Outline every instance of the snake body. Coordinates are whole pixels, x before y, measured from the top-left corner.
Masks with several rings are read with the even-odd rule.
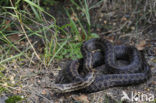
[[[146,63],[143,64],[142,72],[138,73],[122,74],[109,74],[103,75],[105,74],[99,74],[97,73],[96,77],[93,83],[87,87],[79,90],[75,92],[87,93],[90,93],[100,91],[111,87],[122,86],[132,85],[142,83],[149,79],[151,75],[151,73],[149,65]]]
[[[111,43],[104,39],[97,38],[86,41],[82,44],[81,50],[83,57],[84,58],[72,61],[59,73],[58,77],[55,82],[55,86],[53,88],[57,91],[65,93],[66,92],[72,92],[72,91],[89,93],[91,92],[95,92],[111,87],[118,86],[122,86],[136,84],[141,83],[148,79],[151,75],[151,72],[149,66],[146,61],[143,54],[142,54],[135,48],[136,47],[123,45],[115,46]],[[127,61],[127,65],[118,65],[117,61],[118,61],[121,60]]]
[[[113,46],[109,41],[96,38],[97,39],[93,39],[89,40],[83,44],[82,49],[82,53],[84,57],[85,59],[86,57],[85,63],[87,64],[91,64],[87,62],[93,56],[87,55],[98,49],[99,51],[99,48],[102,52],[104,59],[102,62],[101,59],[95,60],[94,61],[92,64],[97,65],[93,67],[95,67],[98,66],[96,62],[99,62],[100,65],[104,63],[106,63],[105,64],[109,70],[110,73],[131,73],[139,71],[139,70],[141,67],[142,62],[141,55],[137,49],[135,47],[131,46],[122,45],[118,46]],[[130,62],[128,65],[124,66],[117,65],[116,61],[118,60],[116,59],[129,59],[129,63]]]

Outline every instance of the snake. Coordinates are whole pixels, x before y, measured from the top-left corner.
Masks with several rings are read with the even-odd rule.
[[[143,53],[139,52],[135,47],[127,45],[115,45],[115,46],[110,42],[107,40],[99,38],[96,38],[85,41],[81,47],[81,52],[83,56],[83,58],[71,61],[59,74],[57,80],[56,78],[55,85],[54,84],[52,88],[56,90],[55,91],[63,93],[76,91],[77,92],[86,93],[90,93],[100,91],[110,87],[120,86],[124,86],[128,85],[137,84],[141,83],[147,80],[151,75],[151,71],[149,66],[145,58]],[[120,65],[116,62],[121,60],[126,61],[126,65]]]
[[[103,39],[96,38],[89,40],[83,44],[82,48],[81,49],[82,55],[83,53],[84,58],[86,58],[84,62],[85,62],[90,65],[88,62],[92,57],[93,56],[87,55],[90,53],[96,50],[101,50],[103,55],[104,59],[102,62],[101,59],[97,60],[93,60],[96,61],[91,64],[94,64],[96,66],[98,66],[104,63],[106,63],[105,64],[109,70],[110,73],[131,73],[139,71],[139,67],[140,69],[141,67],[142,62],[141,55],[137,49],[135,47],[131,46],[127,45],[129,46],[124,45],[114,46],[113,47],[112,43],[107,40]],[[116,59],[120,59],[125,60],[129,59],[129,65],[123,66],[117,65],[116,61],[118,60]],[[95,57],[95,58],[99,59],[96,57]],[[99,63],[98,65],[96,64]]]

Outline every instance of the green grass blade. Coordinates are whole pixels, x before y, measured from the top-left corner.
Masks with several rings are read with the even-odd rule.
[[[90,17],[88,5],[86,0],[84,0],[85,2],[85,13],[87,21],[90,27],[91,24],[90,21]]]
[[[0,61],[0,65],[1,64],[5,62],[7,62],[11,60],[21,56],[22,54],[23,56],[23,52],[21,52],[21,53],[16,55],[9,58],[3,59],[5,60]]]
[[[67,39],[60,47],[53,56],[50,60],[48,64],[49,66],[53,60],[61,50],[67,43],[67,42],[69,38],[67,38]]]
[[[29,0],[23,0],[26,2],[31,5],[35,7],[41,11],[44,11],[44,9],[39,6],[31,1]]]

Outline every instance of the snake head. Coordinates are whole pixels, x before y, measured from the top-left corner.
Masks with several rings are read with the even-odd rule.
[[[74,91],[82,89],[88,86],[92,83],[94,82],[95,78],[95,72],[96,71],[92,70],[93,71],[88,74],[87,75],[82,81],[73,82],[73,83],[58,84],[52,83],[51,86],[52,90],[54,90],[54,92],[59,93],[65,93]]]

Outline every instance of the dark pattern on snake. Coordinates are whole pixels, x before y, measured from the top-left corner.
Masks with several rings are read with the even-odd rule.
[[[114,46],[109,42],[105,40],[99,39],[92,39],[82,44],[82,45],[81,51],[84,57],[85,58],[74,61],[70,62],[66,67],[66,68],[61,71],[58,77],[60,78],[56,79],[57,89],[62,89],[61,93],[62,92],[69,92],[73,91],[84,92],[94,92],[102,90],[109,87],[118,86],[122,86],[126,85],[137,84],[142,82],[146,80],[150,77],[150,69],[144,58],[144,55],[141,55],[140,53],[135,47],[122,45],[118,46]],[[95,79],[91,79],[94,76],[89,74],[92,72],[88,69],[95,69],[96,73],[95,75]],[[120,65],[116,62],[121,60],[127,62],[127,64],[125,65]],[[72,85],[78,85],[74,87],[72,89]],[[68,82],[70,85],[67,86]],[[87,78],[91,78],[89,79],[91,80],[87,79]],[[126,63],[121,63],[124,64]]]
[[[110,74],[111,73],[130,73],[139,72],[139,70],[141,67],[142,61],[140,53],[135,47],[131,46],[122,45],[118,46],[113,46],[109,41],[101,39],[95,38],[97,39],[93,39],[89,40],[83,44],[82,49],[82,53],[85,59],[85,64],[89,64],[88,61],[91,57],[91,56],[87,54],[89,54],[95,51],[96,53],[96,50],[100,50],[102,53],[104,59],[102,60],[96,57],[95,58],[94,62],[91,64],[94,64],[93,67],[96,67],[102,64],[105,64]],[[124,66],[119,65],[116,63],[118,59],[124,60],[128,60],[129,62],[129,64]],[[97,59],[99,60],[96,60]]]
[[[54,85],[52,84],[53,89],[55,89],[55,91],[60,92],[69,92],[81,89],[86,87],[90,85],[94,81],[96,76],[95,77],[95,72],[93,71],[91,71],[87,74],[85,75],[81,73],[83,73],[81,69],[83,67],[82,65],[83,59],[78,59],[80,60],[76,60],[72,61],[69,63],[67,65],[61,72],[60,70],[58,77],[57,77],[55,82],[56,84]]]
[[[151,71],[149,66],[146,61],[145,59],[144,61],[142,71],[143,72],[137,73],[121,74],[109,74],[103,75],[105,74],[99,74],[97,73],[96,77],[93,83],[87,87],[83,89],[81,89],[75,92],[87,93],[90,93],[100,91],[111,87],[124,86],[138,84],[142,83],[149,79],[151,76]]]

